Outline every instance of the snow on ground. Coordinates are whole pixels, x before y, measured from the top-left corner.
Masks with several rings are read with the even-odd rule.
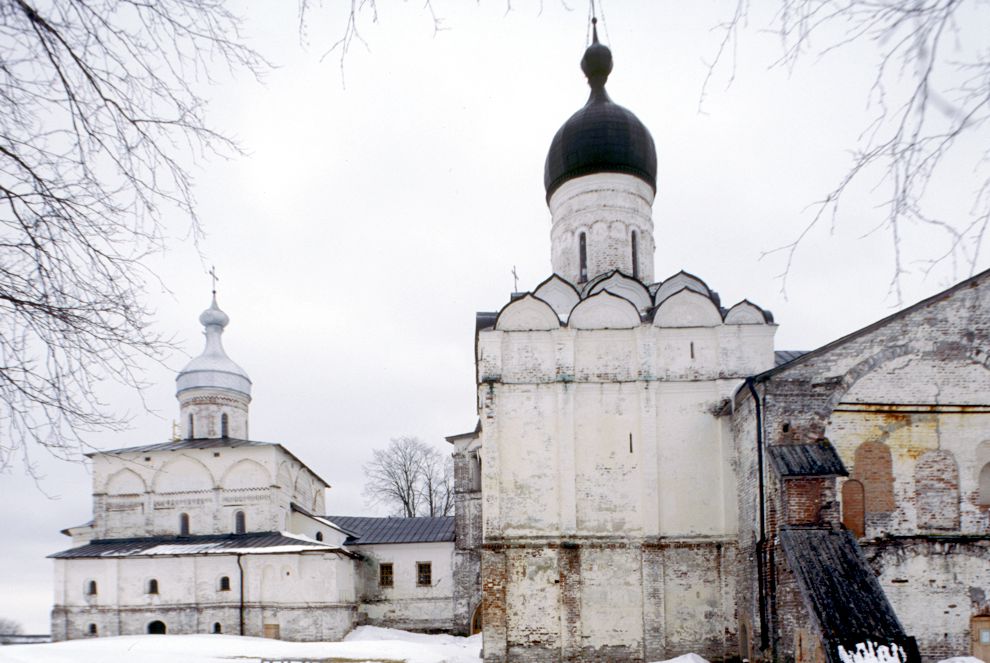
[[[259,663],[263,661],[326,661],[409,663],[480,663],[481,635],[466,638],[446,635],[427,635],[367,626],[353,630],[342,642],[302,643],[227,635],[146,635],[97,638],[47,644],[0,646],[0,663],[231,663]]]
[[[354,630],[341,642],[299,643],[259,638],[224,635],[147,635],[98,638],[46,644],[0,646],[0,663],[262,663],[266,661],[284,663],[480,663],[481,636],[461,637],[446,635],[429,635],[363,625]],[[709,663],[693,652],[660,663]],[[954,657],[938,663],[983,663],[980,659],[969,657]]]

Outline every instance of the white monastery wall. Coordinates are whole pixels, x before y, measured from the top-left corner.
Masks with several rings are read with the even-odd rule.
[[[403,629],[449,631],[454,617],[454,583],[453,572],[454,542],[358,545],[350,548],[365,556],[357,583],[361,602],[359,608],[369,624]],[[387,587],[380,585],[379,566],[383,563],[393,564],[393,586]],[[417,563],[429,562],[431,566],[431,584],[423,585],[418,584]]]
[[[53,638],[62,639],[88,636],[91,623],[96,625],[98,636],[146,633],[151,621],[164,621],[168,633],[210,633],[218,622],[223,633],[239,633],[241,616],[241,587],[243,570],[245,635],[264,636],[266,624],[278,624],[280,638],[294,640],[340,639],[352,628],[356,615],[354,562],[348,557],[331,553],[283,554],[201,555],[55,560],[55,609],[53,613]],[[88,594],[89,583],[96,582],[97,594]],[[149,592],[151,580],[157,581],[157,592]],[[228,580],[229,590],[220,583],[225,576]]]

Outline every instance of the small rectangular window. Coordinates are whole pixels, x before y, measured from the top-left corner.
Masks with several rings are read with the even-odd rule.
[[[430,562],[417,562],[417,586],[432,586],[432,570]]]
[[[391,563],[381,563],[379,566],[379,585],[382,587],[394,587],[393,564]]]

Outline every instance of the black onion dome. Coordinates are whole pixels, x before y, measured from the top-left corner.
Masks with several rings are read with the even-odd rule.
[[[611,101],[604,88],[613,63],[610,48],[599,43],[596,35],[584,55],[581,65],[592,89],[588,102],[565,122],[553,138],[546,160],[544,177],[547,199],[566,181],[585,175],[601,172],[614,172],[632,175],[649,184],[655,193],[657,178],[657,156],[652,136],[639,119],[630,111]]]

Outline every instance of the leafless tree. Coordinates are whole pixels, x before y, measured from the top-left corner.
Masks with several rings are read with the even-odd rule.
[[[953,268],[972,273],[980,264],[981,252],[990,219],[990,141],[987,134],[990,115],[990,55],[986,37],[990,24],[990,7],[984,3],[961,0],[777,0],[769,30],[779,36],[783,50],[777,65],[792,67],[809,52],[821,56],[865,42],[874,45],[876,60],[862,65],[875,73],[867,102],[873,113],[855,148],[848,171],[812,206],[809,220],[787,244],[768,252],[784,254],[783,287],[801,241],[820,223],[837,224],[840,204],[855,184],[865,184],[880,193],[883,216],[871,231],[884,230],[890,234],[893,254],[893,270],[890,287],[900,301],[901,276],[907,271],[909,259],[901,239],[913,227],[933,230],[937,239],[919,259],[926,271],[949,260]],[[925,195],[951,159],[968,159],[973,146],[978,146],[973,166],[977,178],[967,218],[945,218],[934,212]],[[713,74],[721,64],[732,68],[729,81],[734,77],[734,57],[741,33],[752,12],[749,0],[737,0],[734,13],[719,27],[723,36],[700,95],[703,104]]]
[[[18,635],[23,634],[23,628],[20,623],[13,619],[4,617],[0,617],[0,635]]]
[[[237,150],[231,141],[208,127],[204,117],[205,101],[198,89],[210,82],[209,70],[218,64],[258,72],[267,65],[257,54],[237,41],[238,21],[221,0],[0,0],[0,471],[20,455],[30,473],[30,450],[37,444],[62,457],[74,457],[93,430],[122,428],[127,421],[97,397],[98,384],[107,379],[141,388],[140,363],[162,357],[170,342],[152,330],[144,294],[154,276],[143,267],[143,258],[164,246],[163,210],[176,208],[189,219],[188,233],[199,235],[188,164],[197,157]]]
[[[393,515],[409,517],[420,516],[442,516],[451,515],[453,511],[453,473],[452,460],[416,437],[405,436],[391,439],[388,448],[374,450],[372,460],[363,467],[366,479],[364,493],[370,503],[387,507]]]

